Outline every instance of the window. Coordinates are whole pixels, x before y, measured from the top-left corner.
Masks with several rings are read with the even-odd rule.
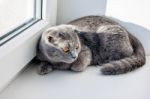
[[[38,21],[42,19],[42,0],[0,0],[0,10],[1,14],[0,19],[0,45],[2,45],[6,42],[20,33]]]
[[[44,30],[48,27],[56,24],[57,4],[57,0],[0,0],[0,80],[1,78],[0,87],[0,91],[9,84],[19,72],[35,57],[36,53],[36,47],[39,37]]]

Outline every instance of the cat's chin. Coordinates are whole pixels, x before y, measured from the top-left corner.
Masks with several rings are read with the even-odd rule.
[[[76,59],[71,59],[73,60],[64,60],[56,61],[52,60],[54,61],[51,60],[51,62],[56,63],[63,63],[70,64],[76,61]]]
[[[65,63],[69,64],[73,63],[76,59],[72,59],[74,60],[66,61],[62,61]]]
[[[72,61],[65,61],[64,63],[70,64],[74,62],[76,60]]]

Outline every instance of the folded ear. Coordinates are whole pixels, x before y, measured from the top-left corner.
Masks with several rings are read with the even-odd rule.
[[[44,38],[45,36],[47,40],[51,43],[53,43],[57,35],[57,33],[55,29],[50,29],[46,30],[43,34]]]
[[[47,38],[49,42],[52,42],[53,41],[53,37],[52,36],[48,36]]]

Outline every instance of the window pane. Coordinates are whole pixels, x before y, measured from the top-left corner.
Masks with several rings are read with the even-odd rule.
[[[35,4],[35,0],[0,0],[0,37],[1,37],[12,30],[26,22],[32,19],[33,17],[34,19]]]
[[[1,46],[16,36],[21,33],[25,30],[29,28],[34,24],[42,19],[42,9],[43,0],[0,0],[0,46]]]

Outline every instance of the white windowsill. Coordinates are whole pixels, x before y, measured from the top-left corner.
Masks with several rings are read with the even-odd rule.
[[[0,95],[0,99],[149,99],[150,97],[150,93],[149,95],[150,89],[150,76],[149,78],[150,72],[150,55],[145,58],[147,59],[147,63],[142,67],[141,68],[126,74],[119,75],[115,76],[111,76],[101,75],[100,72],[100,68],[102,67],[97,67],[93,66],[89,67],[83,72],[77,73],[70,71],[62,71],[56,70],[44,76],[38,75],[37,72],[37,67],[38,65],[34,63],[29,64],[27,69],[18,76]]]

